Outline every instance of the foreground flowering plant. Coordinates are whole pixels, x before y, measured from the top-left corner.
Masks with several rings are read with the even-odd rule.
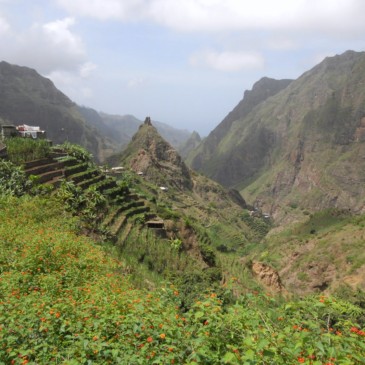
[[[123,263],[113,258],[101,247],[79,233],[77,218],[70,218],[53,202],[36,198],[1,200],[0,209],[0,364],[229,364],[363,364],[365,349],[365,334],[362,321],[363,310],[349,303],[322,296],[287,302],[279,301],[264,294],[249,294],[238,299],[236,304],[225,306],[217,294],[207,292],[204,300],[196,301],[188,312],[182,313],[179,309],[181,299],[178,288],[169,285],[153,292],[134,289],[124,274]]]

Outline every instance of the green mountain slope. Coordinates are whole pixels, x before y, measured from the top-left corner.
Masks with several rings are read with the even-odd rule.
[[[211,291],[184,313],[181,309],[182,297],[179,287],[168,285],[152,290],[137,289],[131,282],[123,256],[117,260],[111,248],[101,242],[97,243],[81,234],[77,227],[79,222],[65,213],[62,206],[51,200],[39,198],[16,199],[0,198],[0,324],[0,358],[3,363],[10,364],[128,364],[239,364],[243,363],[262,364],[274,363],[280,365],[303,363],[333,364],[335,360],[340,364],[363,365],[364,333],[363,309],[342,300],[321,296],[283,302],[265,295],[251,294],[241,297],[233,304],[226,303],[223,296]]]
[[[239,103],[224,119],[209,135],[198,148],[192,151],[187,157],[187,163],[194,169],[201,171],[227,186],[233,185],[230,180],[237,180],[235,173],[228,168],[223,172],[219,171],[225,163],[236,164],[240,159],[239,153],[235,151],[231,153],[227,152],[222,154],[216,150],[222,148],[222,143],[231,129],[234,122],[242,119],[248,115],[256,106],[264,102],[269,97],[274,95],[289,85],[292,80],[276,80],[265,77],[255,83],[251,91],[245,91],[243,99]],[[232,148],[239,148],[239,146],[229,147],[229,140],[227,149]],[[242,174],[239,170],[237,172],[239,179]]]
[[[151,124],[147,118],[145,123],[141,126],[127,147],[118,158],[120,162],[125,168],[129,168],[141,175],[141,179],[147,183],[160,188],[157,194],[158,204],[166,205],[173,211],[184,215],[190,223],[199,225],[202,234],[206,235],[209,240],[214,247],[224,247],[228,250],[240,250],[250,240],[258,240],[264,233],[258,229],[260,219],[253,224],[247,221],[247,207],[245,202],[237,191],[229,191],[217,183],[189,169],[175,149],[160,136],[156,129]],[[262,223],[263,231],[269,227]]]
[[[365,97],[365,54],[348,51],[342,55],[328,58],[277,93],[258,104],[241,117],[232,122],[229,128],[217,139],[215,153],[203,164],[199,164],[199,159],[204,161],[204,153],[197,153],[192,160],[192,166],[200,165],[199,169],[226,186],[233,186],[238,188],[247,200],[271,214],[277,219],[294,220],[296,215],[303,216],[298,208],[319,210],[328,207],[335,207],[360,211],[364,208],[365,193],[364,188],[365,177],[364,170]],[[199,150],[205,151],[205,145],[209,142],[204,141]]]
[[[78,111],[76,104],[72,102],[69,98],[57,89],[50,80],[41,76],[34,70],[29,68],[12,65],[3,61],[0,64],[0,118],[6,123],[18,125],[22,124],[35,125],[39,126],[46,131],[48,137],[56,143],[60,143],[67,141],[80,144],[88,149],[98,161],[102,160],[115,149],[115,145],[89,126]]]

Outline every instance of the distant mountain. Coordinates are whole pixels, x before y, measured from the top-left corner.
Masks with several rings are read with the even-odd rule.
[[[188,158],[190,165],[226,186],[238,188],[246,199],[279,219],[302,214],[300,209],[320,209],[328,207],[335,207],[359,211],[364,210],[365,202],[365,58],[365,52],[348,51],[341,55],[327,58],[318,65],[294,81],[284,81],[270,92],[262,92],[262,82],[274,85],[278,81],[265,79],[259,81],[250,92],[246,92],[243,100]],[[251,103],[250,99],[257,91],[261,96]]]
[[[58,90],[50,80],[41,76],[34,70],[29,68],[12,65],[3,61],[0,64],[0,117],[3,121],[3,123],[37,125],[46,131],[48,137],[55,143],[60,143],[67,141],[80,144],[88,149],[95,157],[98,161],[102,160],[109,154],[115,151],[116,147],[113,142],[107,139],[85,122],[75,103],[71,101],[68,97]]]
[[[79,111],[88,123],[92,125],[116,143],[122,148],[126,146],[130,141],[132,137],[137,131],[139,127],[143,122],[132,115],[113,115],[102,112],[98,112],[93,109],[85,107],[79,107]],[[176,148],[185,143],[190,137],[191,133],[185,130],[178,129],[157,121],[153,121],[153,122],[161,136]]]
[[[179,146],[178,149],[179,152],[183,158],[186,158],[190,152],[199,146],[201,142],[201,138],[199,134],[195,131],[194,131],[186,142]]]
[[[228,167],[223,171],[219,168],[227,164],[232,165],[237,165],[239,159],[244,158],[237,150],[238,146],[230,146],[228,142],[226,147],[222,146],[222,142],[231,130],[233,123],[246,117],[256,106],[261,104],[270,97],[276,94],[288,86],[292,80],[276,80],[265,77],[255,83],[251,91],[248,90],[244,92],[244,97],[239,103],[207,137],[197,148],[188,154],[187,159],[188,164],[194,169],[203,172],[214,179],[227,186],[232,185],[241,180],[241,175],[245,173],[241,170],[237,171]],[[253,168],[257,167],[255,161]],[[232,176],[237,174],[237,177]]]

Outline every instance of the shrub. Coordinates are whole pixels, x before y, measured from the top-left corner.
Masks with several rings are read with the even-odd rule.
[[[20,196],[25,193],[28,186],[29,188],[30,183],[28,180],[22,167],[16,165],[10,161],[0,160],[0,195]]]
[[[21,164],[25,162],[48,157],[50,153],[51,149],[49,142],[47,140],[27,138],[13,137],[15,138],[10,138],[5,141],[7,147],[7,151],[9,160],[16,164]]]
[[[90,162],[92,159],[92,154],[91,154],[84,148],[78,145],[69,143],[70,142],[65,142],[64,144],[60,145],[60,148],[66,152],[70,156],[74,157],[78,160],[84,162]]]

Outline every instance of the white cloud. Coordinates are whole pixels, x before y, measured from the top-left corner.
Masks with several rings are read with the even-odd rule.
[[[0,16],[0,35],[5,34],[9,29],[10,28],[8,23],[4,18]]]
[[[72,28],[75,23],[74,18],[70,17],[64,18],[45,23],[34,23],[30,26],[26,27],[21,31],[16,31],[9,27],[2,26],[2,24],[8,24],[0,19],[0,35],[3,28],[7,31],[1,36],[0,58],[9,62],[23,66],[34,68],[41,74],[49,78],[65,93],[73,99],[77,97],[82,100],[90,98],[93,95],[91,89],[85,85],[86,79],[90,78],[97,66],[93,63],[87,60],[87,53],[83,41],[78,35],[73,32]]]
[[[191,56],[189,61],[192,66],[208,66],[211,68],[221,71],[237,71],[245,69],[261,69],[264,65],[264,58],[260,54],[252,52],[253,53],[243,52],[218,52],[210,50],[204,50],[206,51],[199,52]]]
[[[22,31],[14,31],[11,29],[2,37],[0,51],[0,58],[16,64],[23,65],[34,68],[39,72],[43,74],[48,74],[54,71],[61,70],[66,70],[72,72],[76,71],[87,62],[87,55],[82,39],[72,32],[71,28],[74,23],[74,18],[66,18],[42,24],[36,23],[29,28]]]
[[[62,46],[62,51],[71,54],[79,56],[84,54],[82,42],[80,38],[71,32],[70,28],[75,22],[74,18],[69,17],[62,19],[47,23],[41,26],[42,27],[35,26],[36,31],[41,33],[40,35],[44,37],[49,44],[55,48],[60,49]]]
[[[91,74],[97,67],[94,63],[90,62],[85,62],[87,63],[82,64],[79,69],[79,73],[82,79],[83,78],[88,78]]]
[[[141,10],[146,7],[145,0],[129,0],[125,1],[121,0],[79,0],[75,1],[71,0],[57,0],[58,4],[73,14],[95,18],[103,20],[110,19],[121,19],[126,20],[136,15],[140,14]]]
[[[182,31],[218,31],[262,29],[267,30],[296,30],[322,32],[334,32],[338,34],[344,32],[359,32],[365,30],[364,14],[365,10],[365,2],[361,0],[318,0],[314,1],[306,0],[254,0],[140,0],[58,0],[58,4],[72,14],[104,19],[118,19],[131,22],[143,20],[157,23],[170,28]]]
[[[83,76],[79,73],[75,73],[63,70],[58,70],[54,71],[45,76],[52,80],[56,87],[59,89],[74,101],[80,104],[87,104],[88,100],[93,97],[93,90],[84,83]]]

